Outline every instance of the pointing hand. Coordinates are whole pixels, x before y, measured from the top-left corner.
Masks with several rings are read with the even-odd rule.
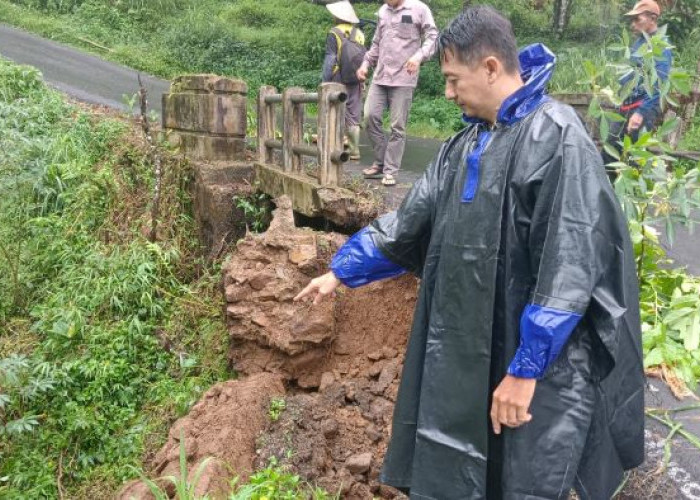
[[[319,304],[326,296],[335,296],[335,290],[341,283],[331,271],[325,274],[312,280],[294,299],[294,301],[298,301],[307,297],[312,297],[314,305]]]

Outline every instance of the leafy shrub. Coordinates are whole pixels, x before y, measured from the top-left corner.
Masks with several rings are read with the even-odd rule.
[[[437,100],[422,98],[418,98],[414,100],[409,119],[411,124],[426,123],[436,129],[442,130],[447,137],[463,127],[462,116],[462,111],[453,103],[443,98]]]
[[[29,95],[34,92],[40,89],[43,85],[40,72],[35,68],[23,65],[13,65],[4,63],[0,63],[0,98],[5,102],[9,103],[23,96]]]
[[[258,471],[251,475],[247,484],[240,486],[229,496],[229,500],[294,500],[298,499],[321,500],[331,500],[339,497],[333,497],[320,488],[315,488],[306,483],[297,475],[290,473],[285,467],[279,466],[277,460],[273,458],[266,468]]]
[[[675,165],[674,158],[659,152],[671,148],[663,142],[665,137],[677,124],[675,119],[664,123],[657,129],[640,133],[636,142],[626,135],[618,145],[604,143],[604,148],[615,160],[606,166],[616,173],[614,187],[628,221],[637,262],[637,271],[640,283],[640,304],[643,334],[644,362],[646,368],[662,365],[668,367],[694,391],[700,376],[700,321],[699,306],[700,280],[677,270],[662,269],[661,264],[666,264],[665,251],[660,244],[656,227],[665,224],[668,241],[673,244],[675,224],[692,225],[691,211],[700,207],[700,170],[697,165],[684,167]],[[634,72],[646,82],[658,82],[654,59],[660,56],[668,46],[662,29],[637,51],[643,60],[641,67],[630,67],[626,61],[615,65],[619,72]],[[688,93],[689,76],[673,68],[667,81],[659,85],[661,106],[665,106],[672,91]],[[585,66],[588,70],[593,92],[615,99],[623,99],[625,89],[601,88],[598,78],[604,69],[589,61]],[[600,120],[601,137],[607,141],[609,121],[624,119],[613,112],[603,109],[596,96],[591,104],[590,113]]]
[[[29,7],[51,12],[66,13],[72,12],[81,5],[86,0],[14,0],[15,3]]]
[[[61,470],[63,488],[79,488],[84,481],[95,480],[114,484],[134,475],[131,467],[142,457],[144,441],[164,432],[162,422],[185,412],[209,384],[228,375],[225,362],[226,336],[216,304],[218,271],[203,265],[195,258],[196,239],[187,209],[190,203],[186,188],[188,174],[178,163],[168,162],[163,191],[161,228],[168,234],[160,243],[150,243],[141,236],[142,214],[147,212],[153,168],[125,134],[130,129],[122,122],[107,120],[97,122],[80,110],[64,103],[58,94],[37,83],[38,74],[0,60],[0,74],[13,76],[0,79],[0,331],[11,321],[31,324],[32,343],[26,354],[0,358],[0,494],[4,498],[58,498],[57,471]]]

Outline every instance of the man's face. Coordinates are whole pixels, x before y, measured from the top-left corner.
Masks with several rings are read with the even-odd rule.
[[[441,70],[446,80],[445,87],[445,97],[459,106],[466,115],[485,119],[489,117],[488,103],[492,101],[488,79],[488,72],[482,60],[471,64],[466,64],[456,59],[449,49],[444,52],[441,64]]]
[[[403,3],[404,0],[384,0],[385,3],[390,7],[395,8],[399,6]]]
[[[630,26],[632,31],[637,34],[641,34],[643,32],[650,33],[656,30],[656,20],[650,15],[646,13],[642,13],[637,15],[630,18]]]

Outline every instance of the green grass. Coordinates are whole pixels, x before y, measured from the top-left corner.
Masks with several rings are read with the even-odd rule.
[[[198,245],[186,187],[190,174],[185,165],[166,157],[160,241],[153,244],[144,239],[152,181],[152,169],[139,145],[130,139],[131,126],[116,119],[99,120],[64,102],[60,94],[45,88],[36,69],[0,62],[0,498],[57,498],[60,486],[70,498],[95,498],[95,492],[112,491],[124,480],[135,475],[131,466],[139,465],[145,449],[154,450],[164,441],[170,421],[184,414],[210,384],[231,377],[226,365],[227,334],[220,311],[219,268],[197,259]]]

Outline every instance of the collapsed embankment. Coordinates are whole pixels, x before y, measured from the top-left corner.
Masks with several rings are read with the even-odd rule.
[[[293,298],[311,279],[325,271],[331,255],[344,240],[345,236],[295,227],[289,200],[279,199],[272,223],[265,234],[249,234],[240,242],[223,270],[227,325],[231,342],[229,358],[240,379],[215,385],[171,430],[168,441],[149,465],[156,476],[177,475],[180,441],[183,437],[189,469],[193,471],[207,456],[217,458],[207,463],[198,490],[217,497],[225,495],[231,475],[245,475],[266,465],[272,456],[310,482],[345,498],[393,498],[401,494],[377,481],[390,430],[392,412],[417,290],[417,280],[410,276],[373,284],[358,290],[343,290],[333,299],[314,307],[309,303],[294,303]],[[148,498],[147,488],[137,481],[124,486],[119,498]],[[268,415],[272,398],[283,398],[285,408],[274,422]]]

